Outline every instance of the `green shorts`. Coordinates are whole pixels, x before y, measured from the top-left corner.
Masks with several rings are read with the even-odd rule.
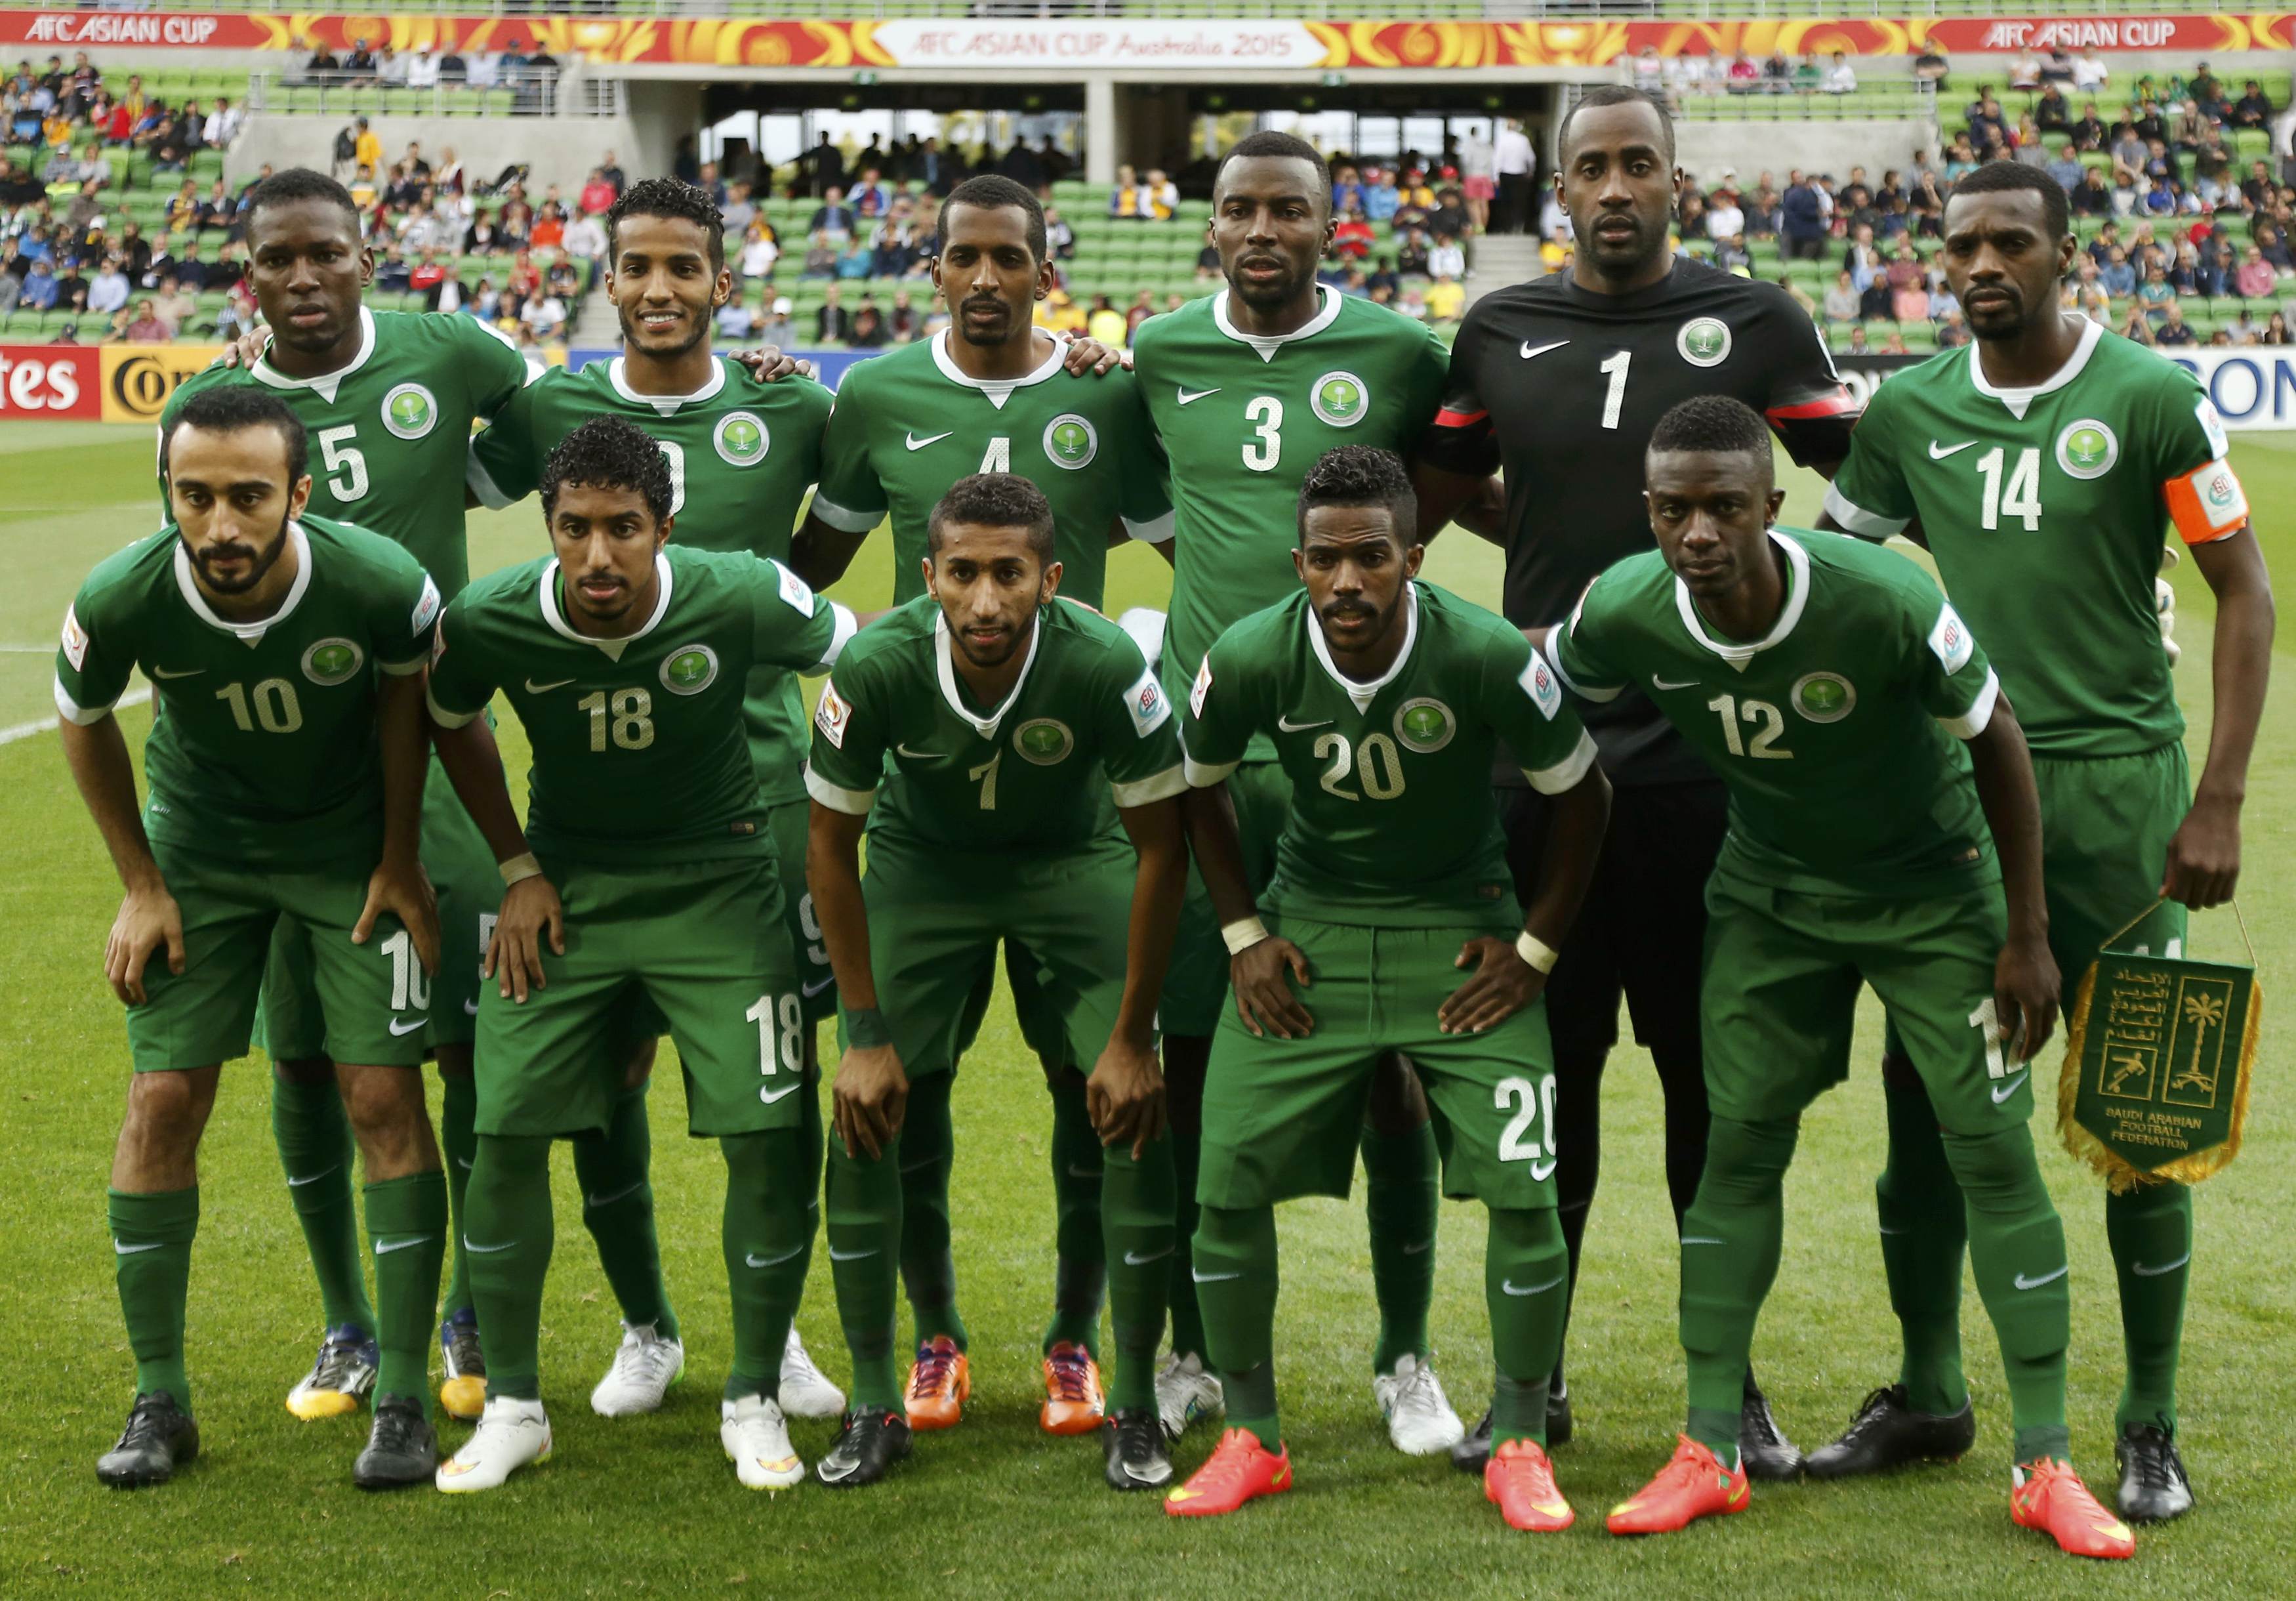
[[[1480,1198],[1493,1208],[1528,1209],[1554,1206],[1554,1066],[1543,999],[1480,1035],[1450,1035],[1439,1030],[1438,1009],[1467,976],[1453,965],[1465,940],[1486,934],[1507,939],[1518,931],[1504,927],[1381,928],[1335,924],[1268,915],[1267,926],[1300,946],[1313,980],[1300,997],[1316,1024],[1308,1038],[1290,1040],[1254,1037],[1229,1006],[1218,1022],[1204,1092],[1199,1201],[1204,1205],[1251,1208],[1310,1194],[1346,1197],[1351,1186],[1374,1071],[1384,1053],[1401,1051],[1416,1065],[1431,1104],[1447,1196]]]
[[[407,934],[395,917],[382,916],[363,946],[349,937],[364,907],[371,863],[266,871],[155,845],[154,855],[181,915],[185,943],[185,972],[170,973],[163,949],[144,968],[147,1001],[127,1010],[127,1027],[135,1071],[185,1070],[212,1065],[248,1054],[267,961],[279,940],[287,943],[306,980],[307,1004],[323,1037],[338,1044],[337,1060],[359,1065],[419,1066],[430,1001],[428,985]]]
[[[624,1086],[626,1053],[607,1047],[628,1037],[635,1013],[650,1006],[665,1021],[683,1063],[692,1135],[713,1137],[797,1126],[804,1080],[802,1001],[782,916],[780,885],[770,854],[621,870],[542,858],[545,872],[560,891],[565,917],[566,953],[542,952],[545,985],[519,1005],[488,984],[480,991],[476,1067],[479,1134],[559,1137],[603,1128]]]
[[[424,792],[421,849],[422,863],[438,898],[440,945],[438,973],[430,976],[430,1022],[422,1041],[427,1048],[470,1044],[475,1036],[480,963],[499,907],[503,886],[492,852],[458,799],[434,754]],[[261,1017],[266,1048],[275,1062],[324,1058],[350,1059],[331,1049],[317,1000],[308,942],[283,922],[274,938],[264,977]]]
[[[1705,1080],[1712,1115],[1744,1121],[1789,1121],[1848,1074],[1856,1006],[1861,985],[1870,982],[1890,1015],[1943,1128],[1974,1137],[2028,1121],[2033,1106],[2030,1070],[2007,1063],[1992,1034],[1994,967],[2005,935],[2005,914],[1998,886],[1913,899],[1818,896],[1771,888],[1718,871],[1707,885],[1709,921],[1702,993],[1702,1034]]]
[[[808,890],[806,871],[810,801],[800,800],[767,808],[765,828],[771,840],[781,883],[784,923],[797,973],[804,1020],[808,1028],[837,1015],[835,977]]]
[[[1192,861],[1186,891],[1159,1011],[1159,1026],[1167,1034],[1208,1038],[1225,1026],[1224,1006],[1228,988],[1229,957],[1210,897]],[[1291,808],[1292,785],[1280,762],[1245,761],[1226,781],[1235,809],[1249,886],[1255,895],[1264,892],[1275,872],[1276,842]]]
[[[1129,915],[1137,858],[1123,835],[1103,835],[1072,850],[1037,857],[1002,853],[967,856],[873,833],[863,886],[869,917],[873,977],[893,1042],[910,1078],[952,1069],[970,1021],[978,1021],[972,999],[1002,940],[1012,958],[1026,962],[1040,1015],[1060,1020],[1059,1045],[1088,1071],[1097,1061],[1116,1023],[1125,985]]]

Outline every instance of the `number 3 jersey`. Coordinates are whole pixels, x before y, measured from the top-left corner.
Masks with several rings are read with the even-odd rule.
[[[2053,380],[2032,390],[2002,390],[1987,382],[1974,347],[1941,356],[1890,379],[1871,401],[1824,504],[1833,521],[1863,537],[1885,538],[1917,516],[1948,593],[1992,648],[2031,748],[2038,754],[2085,758],[2142,753],[2179,738],[2185,729],[2155,613],[2154,582],[2167,527],[2192,545],[2229,537],[2247,525],[2248,503],[2228,463],[2224,429],[2195,376],[2164,357],[2089,323],[2074,356]]]
[[[606,868],[720,858],[769,848],[742,712],[746,680],[758,664],[814,672],[832,663],[857,626],[849,611],[816,594],[779,562],[741,553],[699,552],[671,543],[656,554],[657,595],[644,624],[631,636],[607,639],[578,633],[565,617],[561,564],[551,557],[481,578],[448,605],[440,620],[429,686],[432,718],[449,728],[467,725],[500,690],[526,728],[533,753],[527,834],[536,851]]]
[[[1781,889],[1816,895],[1901,898],[1953,893],[1997,880],[1998,871],[1963,741],[1977,737],[1991,720],[2000,685],[1972,632],[1923,571],[1900,555],[1843,535],[1773,528],[1769,531],[1787,585],[1780,616],[1763,639],[1740,643],[1717,632],[1656,550],[1625,559],[1597,578],[1550,642],[1556,668],[1573,694],[1601,702],[1633,686],[1644,693],[1728,785],[1731,822],[1717,869]]]
[[[440,609],[439,593],[415,559],[390,539],[326,518],[307,517],[286,529],[297,571],[283,602],[269,619],[239,623],[215,613],[200,589],[174,524],[111,556],[90,573],[67,612],[55,663],[55,701],[62,717],[85,727],[109,716],[136,668],[154,685],[155,726],[145,745],[146,828],[153,842],[257,866],[314,866],[373,855],[381,842],[382,794],[376,728],[376,672],[402,676],[420,672]]]
[[[1394,665],[1376,681],[1358,683],[1339,673],[1305,590],[1234,625],[1211,648],[1194,679],[1184,735],[1188,782],[1201,788],[1222,782],[1245,758],[1256,737],[1268,736],[1293,791],[1266,902],[1268,908],[1327,923],[1442,927],[1518,920],[1489,770],[1501,741],[1515,751],[1532,786],[1550,794],[1573,788],[1595,764],[1595,750],[1546,666],[1515,628],[1437,587],[1413,580],[1402,600],[1405,642]]]

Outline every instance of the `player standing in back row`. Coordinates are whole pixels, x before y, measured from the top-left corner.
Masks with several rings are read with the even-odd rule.
[[[1474,304],[1455,342],[1444,407],[1422,450],[1416,480],[1435,521],[1476,493],[1484,475],[1503,465],[1506,485],[1505,614],[1525,628],[1559,622],[1596,576],[1616,562],[1654,546],[1642,497],[1644,441],[1669,407],[1696,395],[1727,394],[1762,414],[1797,462],[1829,474],[1844,456],[1856,412],[1808,319],[1778,287],[1739,278],[1674,253],[1669,240],[1677,174],[1672,126],[1663,108],[1638,88],[1593,89],[1563,121],[1557,185],[1578,241],[1572,270],[1489,293]],[[1678,1226],[1702,1170],[1709,1114],[1699,1039],[1698,978],[1705,924],[1703,891],[1724,836],[1724,787],[1644,696],[1631,691],[1586,715],[1615,792],[1609,835],[1585,914],[1546,991],[1555,1060],[1559,1204],[1574,1279],[1600,1164],[1600,1084],[1623,992],[1637,1040],[1650,1050],[1664,1094],[1667,1186]],[[1549,808],[1507,760],[1496,770],[1519,894],[1528,902]],[[1740,1442],[1753,1477],[1791,1478],[1800,1464],[1750,1377]],[[1570,1438],[1570,1400],[1559,1366],[1550,1388],[1549,1441]],[[1488,1447],[1487,1424],[1454,1453],[1463,1468],[1479,1470]]]
[[[1407,456],[1436,415],[1447,356],[1431,329],[1377,305],[1318,285],[1315,272],[1332,237],[1330,172],[1313,147],[1289,134],[1259,132],[1230,149],[1216,177],[1208,238],[1219,253],[1227,289],[1142,324],[1135,341],[1135,367],[1172,476],[1175,579],[1160,677],[1168,694],[1185,693],[1216,637],[1234,622],[1294,593],[1298,579],[1291,560],[1300,485],[1316,459],[1338,445],[1371,445]],[[1446,1449],[1464,1433],[1428,1361],[1439,1162],[1423,1096],[1407,1068],[1391,1055],[1374,1079],[1363,1147],[1374,1293],[1382,1314],[1373,1388],[1398,1448],[1416,1455]],[[1200,876],[1193,876],[1161,1006],[1182,1214],[1172,1284],[1173,1350],[1159,1389],[1167,1430],[1177,1434],[1193,1413],[1218,1402],[1218,1385],[1203,1370],[1204,1341],[1186,1247],[1195,1230],[1195,1186],[1203,1077],[1228,980],[1228,955]],[[1227,786],[1234,803],[1250,889],[1265,889],[1292,792],[1273,740],[1256,733]]]
[[[2057,287],[2076,250],[2062,188],[2030,168],[1996,162],[1957,185],[1945,214],[1947,272],[1977,341],[1899,375],[1878,393],[1825,507],[1831,524],[1874,539],[1918,525],[1951,595],[1992,651],[2031,741],[2044,823],[2051,942],[2070,986],[2116,931],[2144,913],[2128,940],[2176,954],[2187,911],[2230,899],[2240,871],[2240,814],[2269,672],[2275,613],[2267,576],[2216,410],[2187,370],[2058,308]],[[1923,1088],[1894,1048],[1883,1063],[1890,1090],[1890,1163],[1877,1187],[1884,1258],[1906,1343],[1900,1383],[1876,1391],[1841,1440],[1813,1455],[1811,1471],[1835,1477],[1957,1450],[1974,1432],[1959,1362],[1960,1212]],[[2166,1181],[2105,1196],[2106,1230],[2118,1276],[2128,1374],[2117,1412],[2120,1511],[2134,1522],[2170,1519],[2190,1507],[2193,1496],[2176,1443],[2176,1376],[2194,1246],[2192,1190]],[[2196,791],[2190,784],[2169,661],[2160,646],[2152,593],[2165,524],[2174,528],[2218,599],[2209,754]]]

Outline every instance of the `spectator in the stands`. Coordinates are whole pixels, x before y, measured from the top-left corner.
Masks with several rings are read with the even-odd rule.
[[[1849,271],[1845,268],[1838,273],[1823,297],[1822,312],[1828,321],[1848,323],[1856,322],[1860,315],[1861,297]]]
[[[865,292],[854,313],[847,334],[847,341],[853,349],[880,349],[889,342],[890,333],[871,296]]]
[[[791,321],[793,303],[788,296],[775,297],[757,333],[765,341],[786,348],[794,341],[795,333]]]
[[[1424,291],[1422,300],[1428,321],[1447,323],[1459,320],[1464,315],[1465,298],[1464,287],[1455,276],[1439,272],[1435,275]]]
[[[853,233],[857,219],[851,208],[845,203],[843,189],[832,185],[824,193],[823,202],[814,211],[808,224],[808,233],[812,235],[825,236],[840,245]]]
[[[1942,87],[1949,76],[1949,62],[1942,47],[1931,40],[1925,43],[1914,59],[1911,74],[1918,80],[1931,82]]]
[[[19,295],[19,305],[26,308],[45,311],[54,308],[58,296],[58,284],[51,262],[45,259],[34,259]]]
[[[342,62],[341,70],[344,79],[352,85],[377,82],[378,62],[365,38],[356,39],[352,51]]]
[[[88,307],[91,311],[108,316],[123,308],[130,299],[131,286],[119,257],[108,256],[89,286]]]
[[[2166,304],[2162,317],[2154,333],[2155,343],[2162,346],[2181,347],[2190,346],[2198,343],[2194,330],[2185,319],[2181,304],[2172,300]]]
[[[2243,298],[2254,300],[2267,299],[2274,295],[2277,288],[2276,275],[2257,245],[2251,242],[2246,248],[2235,276],[2238,291]]]
[[[442,76],[439,55],[432,46],[427,45],[404,60],[406,87],[419,90],[434,89],[439,86]]]
[[[597,283],[608,245],[605,229],[598,218],[585,215],[568,221],[562,246],[569,258],[579,264],[582,277],[581,292],[586,292]]]
[[[521,309],[520,318],[521,324],[532,333],[537,341],[546,343],[562,336],[567,317],[567,308],[563,300],[546,291],[528,298]]]
[[[1367,169],[1368,177],[1365,185],[1361,209],[1365,218],[1374,226],[1390,224],[1401,201],[1392,169],[1372,167]]]
[[[1437,203],[1428,215],[1426,226],[1430,234],[1448,233],[1464,239],[1471,230],[1471,218],[1461,191],[1454,186],[1447,185],[1437,193]]]
[[[832,283],[825,291],[823,303],[816,311],[815,334],[816,342],[826,345],[842,345],[850,329],[850,314],[841,304],[841,287]]]
[[[440,83],[448,86],[464,86],[469,77],[469,63],[454,44],[449,43],[438,60],[438,74]]]
[[[304,73],[307,80],[315,84],[327,85],[340,80],[342,70],[339,58],[325,45],[322,44],[313,52],[306,64]]]
[[[2074,215],[2087,218],[2107,217],[2113,213],[2112,193],[2101,170],[2095,168],[2085,168],[2079,179],[2069,195],[2069,204]]]
[[[1368,255],[1376,242],[1376,233],[1359,210],[1351,209],[1343,215],[1335,227],[1332,252],[1341,261],[1359,261]]]
[[[1723,86],[1728,94],[1745,94],[1759,92],[1761,86],[1762,70],[1742,48],[1734,56],[1727,67]]]
[[[2275,310],[2271,314],[2259,337],[2259,343],[2267,346],[2287,346],[2293,342],[2287,317],[2283,311]]]
[[[747,341],[755,337],[758,330],[758,318],[738,294],[719,308],[715,320],[717,332],[720,338],[736,341]]]
[[[1786,259],[1816,260],[1823,256],[1827,240],[1826,203],[1816,186],[1799,170],[1791,173],[1789,185],[1782,198],[1782,243]]]
[[[1085,329],[1090,337],[1111,348],[1122,348],[1127,331],[1124,314],[1117,310],[1107,293],[1096,293],[1092,298]]]
[[[2099,267],[2099,283],[2108,294],[2117,299],[2132,295],[2136,288],[2137,275],[2124,249],[2117,245],[2111,248],[2106,259]]]
[[[2236,128],[2266,128],[2270,126],[2275,110],[2268,97],[2263,93],[2259,80],[2245,80],[2244,92],[2230,109],[2230,120]]]
[[[562,244],[565,228],[565,219],[562,209],[556,200],[546,200],[537,214],[529,237],[529,245],[536,249],[555,249]]]
[[[1745,231],[1745,214],[1734,194],[1725,189],[1717,191],[1716,199],[1709,205],[1704,217],[1704,231],[1710,239],[1718,241],[1741,234]]]
[[[1830,94],[1843,94],[1855,93],[1857,87],[1857,76],[1844,52],[1837,50],[1833,53],[1831,63],[1826,72],[1822,87],[1824,92]]]
[[[1126,311],[1126,341],[1128,346],[1141,324],[1158,313],[1153,302],[1152,291],[1144,289],[1138,291],[1134,302]]]
[[[1062,218],[1057,207],[1046,206],[1044,209],[1048,250],[1054,259],[1061,261],[1071,260],[1076,253],[1076,236],[1072,226]]]
[[[146,299],[136,302],[134,315],[120,330],[120,340],[129,343],[165,343],[175,338],[176,326],[160,316],[152,300]]]
[[[874,252],[872,242],[857,234],[847,240],[836,260],[834,270],[837,279],[851,281],[865,280],[873,275]]]
[[[2060,138],[2052,142],[2051,152],[2045,163],[2046,171],[2066,190],[2069,198],[2082,185],[2087,170],[2075,154],[2070,139]]]
[[[1332,175],[1332,212],[1335,216],[1352,209],[1360,209],[1363,201],[1363,187],[1357,168],[1350,163],[1342,163],[1334,169]]]
[[[496,88],[502,80],[502,53],[474,49],[467,53],[466,71],[468,87],[483,90]]]
[[[1456,236],[1447,234],[1437,234],[1428,253],[1427,271],[1431,276],[1439,278],[1447,276],[1455,280],[1463,280],[1468,274],[1464,249]]]
[[[2110,71],[2093,46],[2085,49],[2073,64],[2073,82],[2077,91],[2087,92],[2105,86],[2110,82]]]

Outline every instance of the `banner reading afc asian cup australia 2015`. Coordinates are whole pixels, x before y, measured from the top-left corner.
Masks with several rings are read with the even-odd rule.
[[[2296,347],[2183,348],[2161,353],[2199,376],[2228,431],[2296,431]],[[1840,376],[1861,402],[1898,373],[1934,357],[1835,352],[1834,359]]]

